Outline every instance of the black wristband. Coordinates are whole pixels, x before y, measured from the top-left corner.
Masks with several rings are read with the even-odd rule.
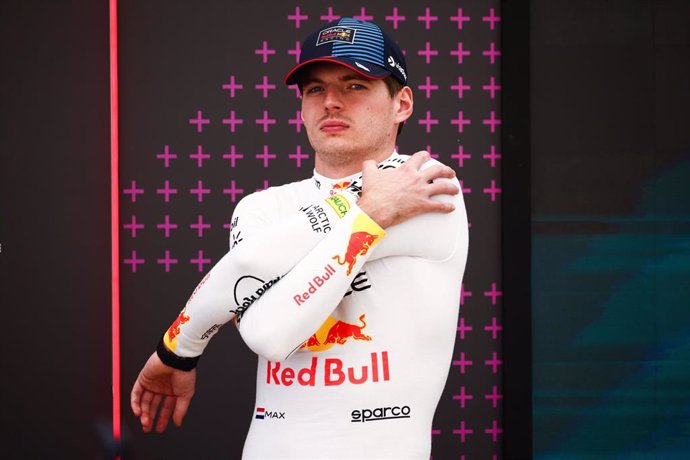
[[[182,371],[190,371],[196,367],[200,357],[182,357],[178,356],[172,352],[165,346],[162,336],[156,348],[156,352],[161,361],[166,365]]]

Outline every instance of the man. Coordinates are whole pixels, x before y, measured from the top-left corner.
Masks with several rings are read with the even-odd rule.
[[[303,41],[300,63],[286,75],[286,84],[298,83],[302,93],[302,118],[316,158],[314,177],[249,195],[235,207],[230,251],[201,282],[140,373],[131,393],[131,405],[146,432],[154,428],[163,432],[171,416],[179,427],[194,393],[196,363],[209,339],[225,323],[233,319],[247,345],[259,355],[255,414],[244,448],[243,458],[410,458],[429,459],[432,418],[448,374],[456,331],[459,293],[467,254],[467,220],[455,173],[421,151],[410,157],[397,154],[395,144],[400,127],[412,115],[413,101],[404,57],[398,46],[375,24],[344,17],[319,29]]]

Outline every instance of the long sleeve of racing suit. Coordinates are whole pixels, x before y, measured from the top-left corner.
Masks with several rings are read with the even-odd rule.
[[[291,212],[280,215],[280,210],[290,198],[282,195],[279,187],[274,190],[251,195],[242,200],[235,210],[231,235],[231,251],[223,257],[201,282],[164,338],[167,347],[180,357],[192,357],[200,355],[211,337],[221,325],[237,317],[241,334],[249,346],[260,355],[273,360],[284,359],[315,331],[342,298],[353,278],[368,258],[375,259],[396,255],[408,255],[440,260],[456,250],[445,243],[454,240],[443,235],[458,231],[443,214],[424,214],[389,229],[388,236],[355,205],[356,195],[345,193],[298,206]],[[454,202],[455,197],[439,196],[440,200]],[[420,238],[419,228],[428,229],[428,234]],[[429,161],[423,167],[431,166],[435,161]],[[368,249],[378,244],[375,251]]]

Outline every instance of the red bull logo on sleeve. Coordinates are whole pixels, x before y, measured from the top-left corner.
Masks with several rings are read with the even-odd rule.
[[[348,265],[346,275],[350,275],[357,261],[358,257],[367,254],[370,248],[377,244],[380,239],[386,232],[365,214],[360,214],[355,219],[353,223],[352,230],[345,253],[342,257],[338,254],[332,257],[339,265]]]
[[[164,342],[167,348],[172,351],[175,351],[177,343],[177,336],[181,333],[180,326],[190,320],[190,316],[185,315],[185,310],[183,309],[175,320],[170,327],[164,336]]]

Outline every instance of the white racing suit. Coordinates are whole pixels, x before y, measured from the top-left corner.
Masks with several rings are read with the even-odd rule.
[[[468,249],[467,219],[462,195],[434,197],[454,204],[456,209],[450,214],[425,213],[384,231],[356,205],[362,174],[334,180],[315,173],[312,178],[248,195],[238,204],[233,216],[229,252],[203,279],[163,339],[167,348],[182,357],[198,356],[221,325],[235,318],[245,343],[259,355],[255,412],[242,456],[247,459],[428,459],[431,452],[431,422],[448,374],[457,328],[460,290]],[[397,167],[410,157],[394,153],[379,168]],[[430,159],[423,168],[439,163]]]

